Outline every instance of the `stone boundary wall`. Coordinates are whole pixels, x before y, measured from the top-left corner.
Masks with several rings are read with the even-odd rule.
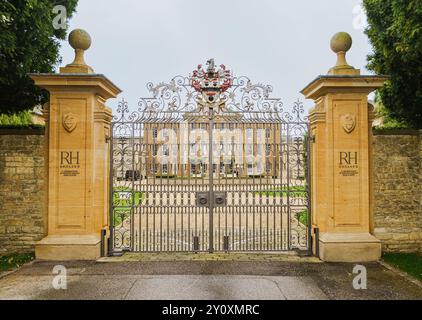
[[[397,130],[391,131],[375,132],[373,139],[373,180],[374,214],[374,235],[381,240],[383,245],[383,252],[412,252],[417,251],[422,252],[422,131]]]
[[[422,131],[387,131],[374,133],[372,144],[373,160],[374,234],[383,241],[383,251],[396,252],[422,251]],[[0,129],[0,256],[7,253],[33,251],[35,242],[44,237],[47,224],[45,203],[46,191],[45,144],[44,130],[10,130]]]
[[[0,255],[22,252],[32,252],[34,248],[34,243],[44,237],[47,217],[45,203],[46,191],[45,156],[45,138],[43,129],[0,129]]]

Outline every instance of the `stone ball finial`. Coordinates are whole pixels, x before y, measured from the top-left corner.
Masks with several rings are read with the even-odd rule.
[[[346,58],[346,54],[352,46],[353,42],[352,37],[346,32],[337,32],[331,39],[330,45],[332,50],[337,56],[337,61],[335,66],[329,70],[329,75],[356,75],[360,74],[360,70],[354,68],[348,64]]]
[[[91,47],[92,42],[89,33],[82,29],[76,29],[69,33],[68,41],[71,46],[75,51],[75,57],[73,62],[65,67],[60,69],[61,73],[93,73],[93,69],[86,64],[84,56],[86,51]]]
[[[91,45],[91,38],[89,34],[89,33],[82,29],[74,29],[69,35],[69,43],[75,50],[79,49],[84,51],[89,49]]]
[[[346,32],[338,32],[332,37],[330,45],[331,45],[331,49],[336,53],[349,51],[352,46],[353,41],[351,35]]]

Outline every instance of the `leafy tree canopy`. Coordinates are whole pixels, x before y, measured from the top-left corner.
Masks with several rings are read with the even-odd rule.
[[[362,0],[367,13],[369,26],[366,31],[375,52],[368,57],[368,68],[379,74],[391,75],[391,79],[379,93],[386,111],[391,119],[395,119],[400,123],[406,123],[409,127],[422,128],[422,0]]]
[[[75,11],[78,0],[0,0],[0,113],[10,114],[29,109],[47,101],[47,93],[36,87],[27,75],[29,73],[46,73],[53,72],[56,65],[62,61],[59,55],[60,40],[65,40],[67,30],[64,29],[55,29],[52,22],[57,15],[52,9],[57,5],[64,5],[67,10],[67,17],[70,18]]]

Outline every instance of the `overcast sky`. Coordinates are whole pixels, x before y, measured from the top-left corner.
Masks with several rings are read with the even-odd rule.
[[[353,36],[354,44],[348,55],[348,62],[365,73],[366,57],[371,50],[369,42],[362,29],[356,28],[354,24],[359,18],[355,7],[360,4],[360,0],[201,0],[79,0],[77,11],[70,23],[70,29],[81,28],[89,32],[93,40],[92,48],[86,53],[86,61],[98,73],[104,74],[124,91],[118,98],[124,98],[135,108],[140,96],[149,96],[145,86],[150,81],[156,83],[169,80],[176,75],[188,75],[199,64],[210,58],[215,58],[217,65],[224,64],[237,75],[247,75],[255,82],[270,84],[274,87],[274,96],[281,97],[285,105],[290,105],[298,99],[305,100],[299,91],[318,75],[327,73],[328,69],[334,65],[336,59],[329,47],[330,36],[339,31],[347,31]],[[73,49],[65,42],[61,50],[64,65],[73,60]],[[109,106],[115,107],[118,101],[110,99]]]

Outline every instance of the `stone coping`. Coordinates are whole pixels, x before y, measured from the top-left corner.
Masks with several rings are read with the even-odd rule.
[[[26,127],[20,128],[9,128],[3,127],[5,128],[0,128],[0,136],[11,135],[45,135],[45,128],[30,128]]]
[[[366,80],[373,79],[382,80],[386,81],[386,80],[390,79],[390,77],[386,75],[319,75],[308,84],[305,88],[300,91],[303,94],[306,89],[317,82],[321,80],[330,80],[328,79],[337,80]]]
[[[414,136],[422,135],[422,130],[412,129],[373,129],[373,134],[374,136],[381,135],[416,135]]]
[[[29,73],[28,76],[33,77],[37,77],[42,76],[40,77],[61,78],[76,78],[74,79],[82,78],[80,79],[87,78],[96,78],[103,79],[111,85],[114,89],[120,93],[123,91],[116,85],[107,77],[103,74],[97,73],[92,73],[88,74],[84,73]]]
[[[95,245],[100,243],[101,241],[100,237],[96,235],[51,235],[46,237],[37,243],[37,245],[70,245],[74,246],[83,245]]]
[[[341,78],[350,79],[359,78],[363,79],[368,78],[378,78],[389,79],[390,77],[386,75],[320,75],[316,77],[312,82],[314,82],[320,79],[343,79]]]
[[[319,237],[319,241],[325,243],[348,243],[346,244],[353,243],[379,243],[380,241],[372,235],[368,233],[331,233],[327,232],[325,233],[321,233]]]

